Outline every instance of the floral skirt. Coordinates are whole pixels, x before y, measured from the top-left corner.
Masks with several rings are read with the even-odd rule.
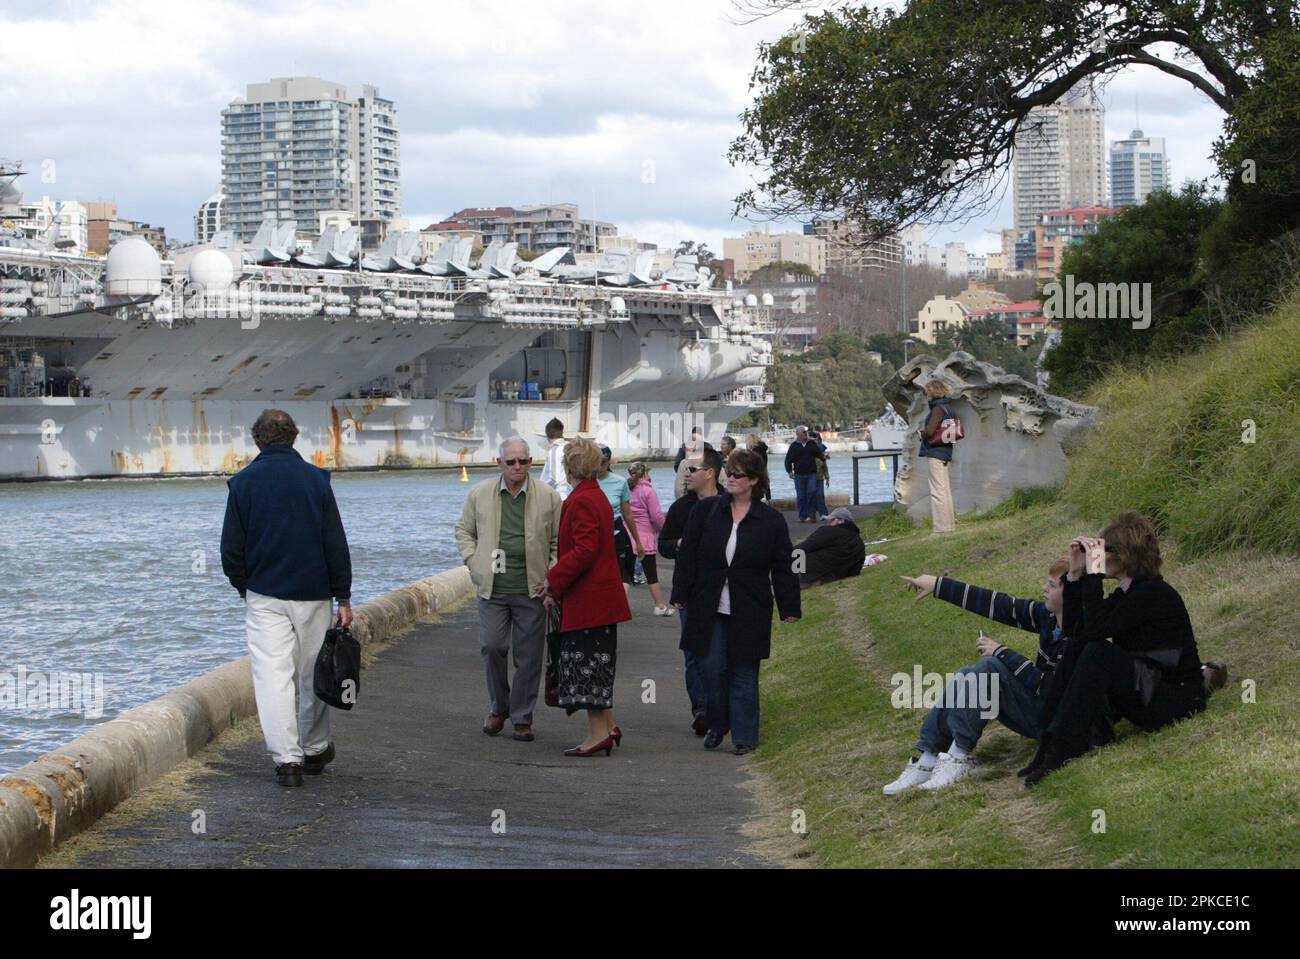
[[[581,709],[611,709],[616,661],[616,624],[573,631],[561,634],[558,670],[559,680],[559,704],[569,714]]]

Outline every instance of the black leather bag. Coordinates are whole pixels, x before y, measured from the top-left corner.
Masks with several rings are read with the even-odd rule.
[[[547,616],[547,656],[545,672],[545,686],[544,701],[547,706],[559,707],[559,680],[558,671],[560,651],[560,628],[561,618],[559,604],[552,607]]]
[[[352,635],[348,627],[333,627],[328,630],[315,664],[313,682],[315,695],[321,700],[336,708],[350,710],[356,703],[360,690],[361,645]]]

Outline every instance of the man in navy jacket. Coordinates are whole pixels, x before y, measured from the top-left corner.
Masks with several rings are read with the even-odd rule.
[[[332,598],[338,600],[340,625],[351,625],[351,566],[347,540],[326,471],[306,462],[292,447],[299,430],[286,412],[273,409],[262,412],[251,430],[260,455],[227,482],[229,491],[221,542],[223,570],[246,604],[245,626],[260,722],[280,785],[301,786],[303,773],[319,774],[334,757],[328,707],[313,694],[314,665],[331,620]]]

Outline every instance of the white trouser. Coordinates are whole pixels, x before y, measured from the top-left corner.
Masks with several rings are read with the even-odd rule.
[[[330,741],[329,707],[315,696],[313,682],[315,662],[330,624],[332,600],[302,601],[281,600],[246,590],[246,637],[251,661],[254,689],[260,722],[268,750],[276,764],[301,763],[306,755],[316,755],[325,751]]]
[[[934,533],[949,533],[955,531],[954,504],[951,489],[949,463],[927,456],[929,488]]]

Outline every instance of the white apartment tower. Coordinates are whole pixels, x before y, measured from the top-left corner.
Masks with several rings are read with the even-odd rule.
[[[211,242],[216,233],[223,229],[221,210],[224,198],[220,191],[211,196],[198,207],[195,218],[195,243],[206,243]]]
[[[1055,103],[1033,109],[1017,132],[1013,156],[1013,196],[1016,230],[1032,230],[1041,213],[1060,209],[1103,206],[1106,199],[1104,110],[1090,84],[1084,81]]]
[[[1110,186],[1112,207],[1124,207],[1140,204],[1155,190],[1171,188],[1172,182],[1170,166],[1163,138],[1146,137],[1141,129],[1134,129],[1129,138],[1113,141],[1110,148]]]
[[[359,217],[376,217],[388,222],[400,214],[400,157],[398,119],[393,102],[379,97],[375,86],[348,86],[311,77],[288,77],[248,85],[246,93],[222,111],[222,224],[242,241],[252,237],[265,216],[297,221],[306,229],[313,228],[323,210],[347,210]]]

